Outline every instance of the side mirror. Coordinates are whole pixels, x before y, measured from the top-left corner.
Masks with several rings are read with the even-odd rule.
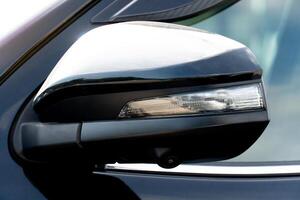
[[[13,141],[14,151],[24,160],[41,163],[61,163],[74,161],[99,163],[132,162],[158,163],[161,167],[170,168],[188,160],[213,161],[227,159],[237,156],[253,144],[262,133],[268,123],[268,116],[262,80],[262,72],[250,50],[242,44],[222,36],[183,26],[154,22],[128,22],[99,27],[87,33],[74,43],[57,64],[31,103],[27,105],[16,126]]]

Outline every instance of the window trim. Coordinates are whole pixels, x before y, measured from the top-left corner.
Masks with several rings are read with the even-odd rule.
[[[168,175],[201,176],[207,176],[230,177],[258,177],[291,176],[300,175],[300,164],[284,165],[285,164],[277,165],[261,165],[251,166],[247,165],[243,166],[215,165],[195,165],[183,164],[175,168],[171,169],[164,169],[155,164],[120,164],[108,164],[104,166],[106,171],[141,173],[159,174]],[[94,174],[97,174],[101,172],[95,171]]]

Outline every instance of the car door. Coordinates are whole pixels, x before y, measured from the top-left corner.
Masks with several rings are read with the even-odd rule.
[[[17,38],[18,43],[8,43],[0,52],[10,52],[1,61],[0,111],[1,115],[0,132],[0,199],[60,199],[64,198],[105,199],[121,198],[126,199],[299,199],[300,194],[299,189],[299,149],[297,144],[298,132],[297,124],[300,112],[298,106],[300,90],[297,75],[299,68],[298,14],[297,9],[299,2],[290,0],[285,2],[273,0],[260,1],[252,0],[230,1],[168,1],[168,3],[161,1],[118,1],[105,0],[101,1],[67,1],[56,8],[34,27],[29,27],[27,34],[36,40],[21,40],[25,36],[20,34]],[[244,43],[253,50],[263,68],[269,106],[271,123],[257,142],[246,152],[234,159],[222,162],[203,163],[185,163],[173,169],[164,169],[152,164],[111,164],[104,167],[96,165],[90,168],[74,166],[63,167],[27,165],[17,158],[12,151],[11,142],[16,119],[21,115],[30,98],[34,95],[60,58],[79,37],[91,29],[110,23],[136,20],[152,20],[187,25],[224,35]],[[52,23],[52,27],[41,27],[45,23]],[[184,10],[178,11],[183,6]]]

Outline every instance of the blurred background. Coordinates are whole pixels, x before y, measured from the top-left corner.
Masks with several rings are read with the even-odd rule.
[[[299,10],[300,4],[300,0],[241,0],[241,1],[212,17],[201,22],[195,17],[191,19],[178,22],[178,23],[188,25],[220,34],[236,40],[246,45],[254,52],[263,70],[263,76],[266,89],[269,111],[271,122],[259,140],[247,151],[238,157],[229,161],[291,161],[300,160],[300,79],[299,75],[300,71],[300,26],[299,22],[300,14]]]

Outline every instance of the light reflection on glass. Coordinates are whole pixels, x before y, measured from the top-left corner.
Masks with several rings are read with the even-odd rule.
[[[300,15],[299,9],[300,5],[300,1],[294,0],[241,0],[241,1],[221,12],[201,22],[195,18],[178,22],[181,24],[186,24],[220,34],[236,40],[248,46],[255,54],[260,64],[264,71],[264,78],[267,96],[268,105],[271,122],[259,140],[247,151],[238,157],[229,161],[291,161],[300,160],[300,147],[299,143],[300,139],[299,123],[300,117],[300,79],[298,75],[300,72],[300,29],[299,19]]]

